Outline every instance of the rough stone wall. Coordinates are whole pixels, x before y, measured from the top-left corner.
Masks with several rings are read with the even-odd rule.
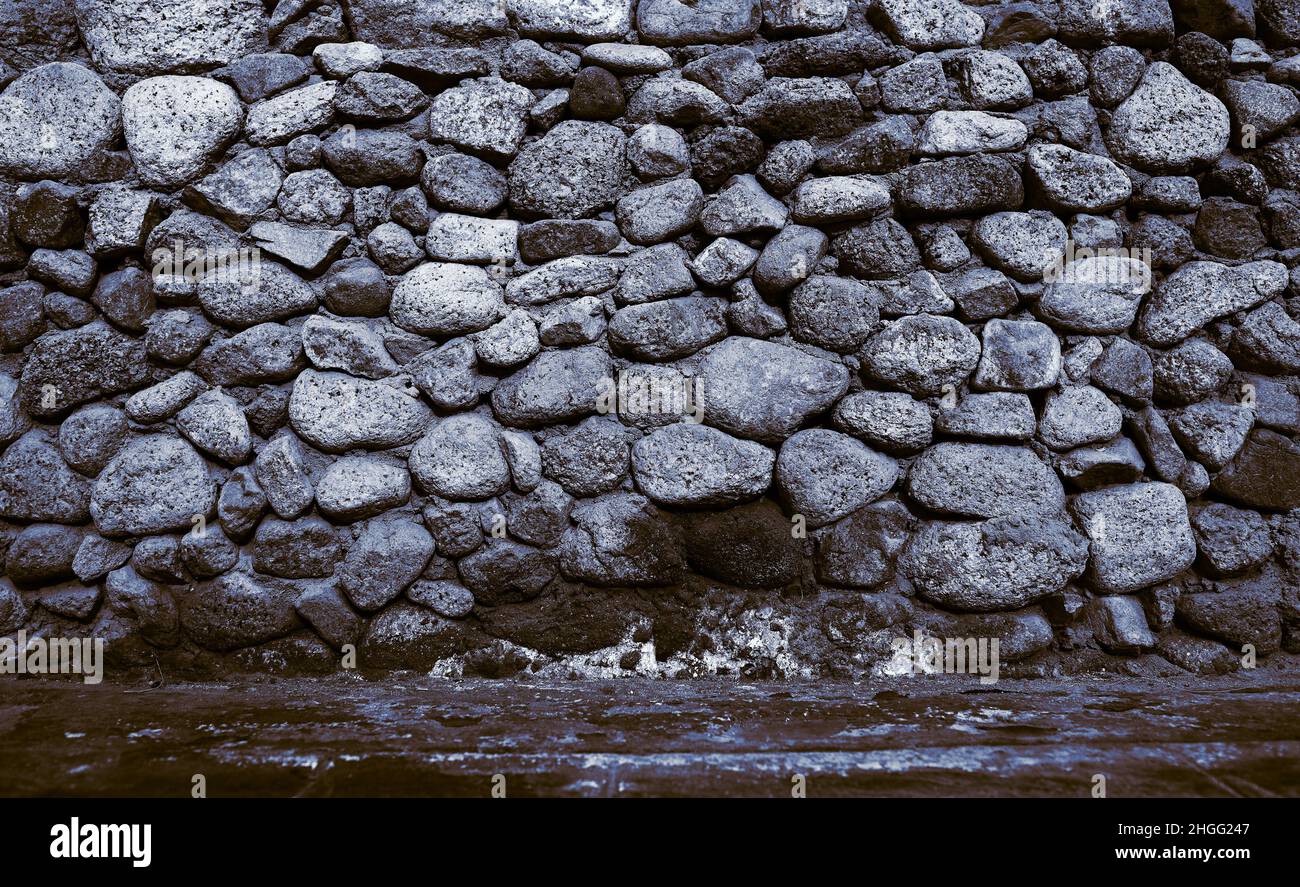
[[[533,672],[851,676],[891,670],[895,637],[999,637],[1004,665],[1026,674],[1122,667],[1213,672],[1237,668],[1245,644],[1283,668],[1300,645],[1300,323],[1300,168],[1298,0],[1027,0],[979,5],[946,0],[247,0],[3,0],[0,12],[0,631],[106,638],[113,664],[212,674],[228,669],[334,671],[352,644],[357,666],[493,675]]]

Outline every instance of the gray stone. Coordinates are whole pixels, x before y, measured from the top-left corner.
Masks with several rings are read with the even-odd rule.
[[[451,213],[438,214],[430,223],[426,234],[425,249],[430,257],[440,261],[495,265],[499,268],[514,261],[517,256],[518,223],[510,220],[491,220]]]
[[[244,573],[230,572],[210,582],[187,588],[177,594],[177,605],[180,623],[187,636],[200,646],[212,650],[227,651],[265,642],[288,634],[301,625],[294,607],[296,592],[290,588],[258,581]]]
[[[943,405],[934,421],[935,430],[954,436],[984,440],[1003,440],[1024,441],[1034,436],[1037,426],[1037,418],[1028,396],[1018,392],[968,393],[950,407]]]
[[[104,403],[97,403],[80,408],[64,420],[59,429],[59,447],[64,460],[76,470],[88,476],[95,476],[105,467],[126,441],[128,428],[126,418],[121,410]]]
[[[258,573],[290,579],[329,577],[333,574],[337,563],[344,555],[345,549],[338,532],[319,516],[312,515],[292,521],[286,521],[270,516],[261,521],[253,539],[252,565]]]
[[[696,284],[687,265],[690,256],[677,244],[665,243],[642,250],[631,257],[625,262],[615,295],[616,299],[623,303],[638,304],[691,292]]]
[[[767,193],[752,175],[746,174],[734,177],[699,216],[700,225],[708,234],[717,237],[780,229],[785,226],[789,213],[785,205]]]
[[[252,149],[243,152],[194,184],[186,192],[186,199],[237,228],[245,228],[274,203],[285,178],[268,150]],[[329,224],[337,223],[342,214],[341,208],[336,217]]]
[[[833,416],[835,426],[876,448],[895,455],[910,455],[922,450],[931,443],[933,422],[929,411],[924,404],[901,392],[864,391],[846,396],[836,404]]]
[[[720,299],[694,296],[662,300],[626,307],[616,311],[608,325],[609,344],[615,351],[639,360],[662,361],[684,357],[724,338],[727,333],[724,311],[725,303]]]
[[[1009,56],[999,52],[987,50],[976,50],[961,57],[958,69],[958,81],[962,94],[971,105],[978,109],[1010,110],[1029,104],[1033,97],[1032,86],[1022,68]]]
[[[776,454],[768,448],[749,441],[740,440],[710,427],[688,423],[678,423],[656,431],[636,442],[632,449],[632,471],[638,487],[644,494],[660,504],[678,506],[722,505],[746,501],[762,495],[770,485]]]
[[[1241,450],[1254,423],[1254,411],[1250,405],[1212,401],[1202,401],[1172,413],[1168,419],[1171,430],[1181,446],[1195,459],[1211,469],[1221,469]]]
[[[429,101],[417,85],[389,73],[363,71],[352,75],[335,91],[334,104],[336,112],[346,118],[371,123],[384,123],[405,120],[415,115],[427,105]]]
[[[24,528],[13,540],[6,553],[5,570],[7,577],[21,587],[36,588],[57,584],[74,576],[73,563],[84,537],[82,530],[56,524],[36,524]]]
[[[678,80],[666,78],[656,78],[647,81],[633,95],[627,105],[625,119],[631,123],[642,124],[656,123],[672,126],[689,127],[697,125],[721,123],[729,114],[729,105],[707,87],[689,80]]]
[[[983,612],[1017,608],[1057,592],[1082,573],[1088,561],[1088,543],[1065,521],[1052,517],[1015,514],[978,522],[928,522],[912,539],[899,559],[899,569],[915,585],[921,597],[954,610]]]
[[[775,478],[779,492],[792,511],[805,517],[810,527],[819,527],[835,521],[879,498],[892,487],[898,475],[898,467],[893,459],[871,449],[853,437],[826,429],[810,429],[795,433],[782,446],[776,462]]]
[[[741,42],[753,36],[758,30],[762,21],[762,10],[758,0],[702,0],[696,3],[688,3],[683,0],[642,0],[637,9],[637,30],[647,43],[664,46],[674,46]]]
[[[1278,609],[1278,595],[1275,588],[1247,584],[1242,586],[1213,592],[1181,595],[1177,604],[1177,614],[1179,621],[1194,630],[1225,642],[1240,650],[1248,643],[1258,654],[1267,655],[1277,650],[1281,643],[1281,622]]]
[[[49,418],[76,406],[133,389],[144,385],[148,378],[143,342],[115,330],[101,320],[73,330],[47,333],[34,343],[23,366],[19,392],[23,409],[34,418]]]
[[[566,298],[598,295],[612,288],[618,283],[621,267],[620,259],[600,256],[573,256],[554,260],[511,280],[506,286],[505,299],[512,304],[535,306]]]
[[[217,488],[202,457],[185,440],[169,435],[151,435],[132,440],[113,458],[95,483],[91,496],[90,513],[100,534],[107,536],[145,535],[191,529],[196,517],[212,514],[217,500]]]
[[[368,457],[343,457],[332,463],[320,477],[316,486],[315,497],[319,510],[328,518],[338,521],[353,521],[371,517],[403,504],[408,500],[411,490],[410,476],[403,465],[383,459]]]
[[[1063,455],[1057,463],[1058,470],[1062,477],[1078,489],[1088,490],[1111,484],[1131,483],[1142,477],[1146,465],[1133,442],[1125,437],[1120,437],[1102,446],[1075,449]]]
[[[228,536],[243,541],[250,535],[267,507],[267,499],[255,478],[253,470],[248,466],[242,466],[233,470],[222,486],[218,500],[217,513],[222,526]]]
[[[169,190],[195,179],[239,134],[243,110],[233,88],[209,78],[168,75],[143,80],[128,88],[122,98],[122,129],[134,164],[144,182],[156,188]]]
[[[485,364],[498,367],[513,367],[530,359],[539,351],[540,343],[537,325],[525,310],[515,308],[503,319],[491,327],[473,336],[477,357]]]
[[[513,156],[521,144],[526,128],[526,117],[534,102],[532,94],[524,87],[499,80],[485,79],[443,91],[431,103],[429,111],[430,136],[435,141],[447,142],[462,150],[501,159]]]
[[[1002,210],[1017,210],[1024,201],[1024,186],[1018,164],[1002,156],[980,154],[948,158],[908,167],[903,170],[898,190],[899,206],[904,212],[918,216],[937,217],[980,214]]]
[[[189,72],[204,71],[265,49],[267,41],[267,20],[262,5],[255,0],[220,0],[200,6],[180,0],[79,0],[76,4],[77,24],[96,67],[124,73],[146,75],[167,72]]]
[[[877,8],[884,21],[885,27],[890,36],[910,49],[927,50],[979,45],[984,35],[985,21],[973,10],[956,0],[883,0]]]
[[[763,248],[752,270],[752,282],[759,293],[772,296],[787,292],[807,279],[813,272],[826,253],[829,242],[828,236],[816,228],[791,223],[773,236]]]
[[[594,342],[604,334],[606,327],[604,303],[598,297],[588,296],[556,304],[547,310],[537,326],[538,337],[541,343],[550,346],[584,345]]]
[[[80,175],[112,147],[120,130],[121,104],[116,95],[86,66],[65,62],[59,62],[35,68],[18,77],[0,93],[0,174],[29,179],[63,179]]]
[[[1211,503],[1193,513],[1191,519],[1199,551],[1213,573],[1222,576],[1245,572],[1271,557],[1276,547],[1268,521],[1256,512],[1240,509],[1221,503]]]
[[[627,477],[629,468],[629,435],[626,428],[616,420],[602,417],[590,417],[566,434],[549,437],[541,448],[542,469],[546,477],[558,483],[569,496],[584,498],[610,492],[620,487]]]
[[[1188,518],[1185,498],[1176,487],[1161,482],[1111,487],[1080,494],[1071,502],[1071,511],[1091,544],[1091,557],[1086,578],[1092,586],[1105,593],[1118,593],[1134,591],[1171,579],[1191,565],[1196,557],[1196,544]]]
[[[756,339],[731,337],[712,347],[700,363],[699,374],[704,380],[706,409],[704,420],[732,434],[767,442],[779,442],[795,431],[808,417],[828,409],[848,388],[848,371],[844,366],[788,346]]]
[[[648,123],[639,127],[627,138],[627,157],[633,172],[642,179],[668,178],[690,170],[690,156],[686,141],[676,129],[657,123]]]
[[[359,189],[382,186],[381,190],[369,192],[371,199],[387,194],[386,186],[413,184],[418,178],[424,157],[416,140],[405,133],[397,130],[355,130],[349,127],[337,129],[323,144],[323,159],[326,167],[345,184]],[[359,190],[353,194],[354,212],[359,226],[368,231],[375,224],[362,223],[365,216],[365,195]],[[386,208],[381,206],[374,209],[382,214]]]
[[[1055,514],[1065,503],[1064,490],[1054,471],[1029,448],[977,443],[944,442],[931,447],[913,462],[908,476],[908,494],[918,503],[937,512],[967,517],[986,518],[1019,514]]]
[[[426,529],[413,521],[402,519],[388,519],[369,523],[336,569],[338,587],[359,610],[370,611],[380,609],[399,596],[420,576],[434,551],[434,541]]]
[[[200,579],[209,579],[220,575],[234,568],[238,563],[240,552],[239,547],[226,537],[219,527],[205,528],[201,535],[192,532],[184,535],[179,542],[178,549],[181,561],[191,576]]]
[[[1099,334],[1121,333],[1128,329],[1135,317],[1142,298],[1150,288],[1152,275],[1149,267],[1138,259],[1122,256],[1090,256],[1051,268],[1047,276],[1047,285],[1039,302],[1039,313],[1050,321],[1072,331]]]
[[[793,196],[792,214],[795,220],[809,225],[820,225],[869,218],[889,206],[891,201],[888,188],[873,179],[841,176],[808,179],[796,189]]]
[[[329,170],[311,169],[292,173],[284,178],[282,187],[277,188],[278,197],[274,198],[279,210],[289,221],[310,225],[335,225],[341,221],[351,203],[351,193]]]
[[[971,242],[986,258],[990,263],[1020,281],[1031,282],[1043,280],[1048,269],[1061,262],[1068,237],[1065,225],[1053,216],[1040,210],[1028,213],[1006,212],[992,214],[979,219],[972,229]]]
[[[261,250],[282,260],[309,275],[314,276],[320,273],[342,254],[349,242],[346,232],[316,228],[305,228],[264,221],[252,225],[248,232]]]
[[[94,534],[87,534],[82,539],[75,553],[72,563],[72,571],[81,582],[88,583],[97,581],[128,562],[132,553],[132,546],[118,541],[106,539]]]
[[[154,424],[171,417],[209,387],[200,377],[186,369],[148,388],[134,394],[125,401],[126,415],[134,421],[144,424]]]
[[[759,257],[759,251],[735,239],[723,237],[716,239],[697,254],[690,264],[691,269],[702,284],[711,287],[720,287],[732,284],[747,273]]]
[[[1029,133],[1025,124],[1018,120],[1000,117],[981,111],[938,111],[928,117],[917,138],[917,152],[928,155],[973,154],[977,153],[1020,150],[1024,145]]]
[[[212,389],[200,395],[179,411],[176,417],[176,429],[200,450],[213,458],[231,465],[236,465],[247,461],[251,452],[252,442],[247,420],[239,403],[232,397],[219,389]]]
[[[815,275],[800,283],[789,296],[787,309],[792,333],[797,339],[837,352],[848,353],[863,345],[875,330],[879,322],[879,312],[870,290],[855,280],[827,275]]]
[[[438,422],[423,435],[411,451],[409,465],[412,474],[421,488],[433,494],[452,500],[484,500],[504,492],[510,484],[510,473],[499,428],[491,419],[476,413],[466,413],[448,417]]]
[[[418,580],[406,590],[406,596],[412,601],[448,619],[459,619],[468,616],[473,610],[475,603],[473,592],[456,582],[447,580]]]
[[[421,185],[433,204],[440,209],[478,215],[488,215],[503,204],[507,195],[507,178],[485,161],[464,154],[450,152],[432,157],[425,165],[421,173]]]
[[[477,602],[487,607],[530,600],[542,592],[556,575],[555,556],[550,552],[542,551],[514,541],[494,538],[489,540],[475,552],[461,559],[457,565],[461,581],[472,591]]]
[[[569,514],[574,500],[560,485],[550,480],[542,479],[534,489],[527,494],[507,493],[502,502],[507,510],[507,525],[512,536],[532,545],[549,548],[559,545],[566,530],[569,526]],[[626,471],[626,450],[624,456],[624,471]]]
[[[197,372],[212,385],[236,385],[286,381],[293,378],[306,364],[299,330],[273,323],[266,323],[249,328],[228,339],[212,343],[202,352],[194,365]]]
[[[621,39],[632,29],[632,0],[583,0],[577,3],[557,2],[553,0],[508,0],[511,20],[521,33],[543,38],[573,38],[582,42]]]
[[[1136,90],[1116,108],[1106,135],[1108,147],[1120,161],[1152,174],[1185,173],[1216,159],[1227,147],[1230,129],[1229,112],[1218,99],[1189,82],[1174,66],[1164,62],[1155,62],[1148,67]]]
[[[565,533],[559,552],[561,570],[568,578],[605,586],[663,586],[679,581],[684,570],[683,559],[670,528],[657,509],[644,497],[629,493],[614,493],[576,505],[571,514],[573,526]]]
[[[528,428],[575,420],[596,412],[602,381],[612,378],[612,368],[609,356],[599,348],[589,346],[559,351],[544,351],[523,368],[498,384],[492,391],[492,407],[498,419],[506,425]]]
[[[879,381],[917,396],[929,396],[942,393],[946,386],[958,387],[967,378],[980,360],[980,342],[966,327],[953,318],[919,314],[892,321],[866,343],[861,352],[864,373]]]
[[[400,368],[385,349],[382,338],[364,323],[340,320],[315,314],[302,325],[303,351],[315,368],[323,370],[340,369],[352,375],[373,379],[380,379],[398,372]]]
[[[991,319],[984,325],[982,350],[973,381],[974,386],[987,390],[1027,391],[1051,387],[1059,376],[1061,365],[1060,342],[1049,326],[1035,321],[1014,321]]]
[[[616,214],[621,232],[630,242],[641,245],[657,244],[676,237],[691,229],[699,219],[704,207],[703,193],[699,184],[690,178],[647,187],[630,192],[619,199],[616,208]]]
[[[310,507],[314,494],[313,486],[306,469],[305,458],[298,440],[292,433],[284,432],[260,448],[253,467],[257,486],[265,501],[278,516],[286,520],[298,517]]]
[[[390,313],[395,323],[411,332],[444,336],[459,335],[485,329],[506,315],[502,289],[484,269],[465,265],[436,262],[420,265],[403,276],[393,291]]]
[[[336,453],[358,448],[385,449],[413,442],[424,429],[432,414],[428,407],[404,390],[382,382],[356,379],[340,373],[304,370],[295,381],[289,403],[289,418],[295,432],[310,444],[324,451]]]
[[[1094,213],[1108,211],[1124,204],[1131,197],[1132,185],[1129,178],[1119,166],[1105,157],[1079,151],[1065,145],[1033,145],[1027,153],[1027,166],[1031,181],[1039,190],[1048,204],[1057,211]]]
[[[257,102],[249,107],[245,121],[245,135],[251,144],[259,146],[281,145],[296,137],[322,128],[334,121],[334,100],[338,87],[336,81],[324,81],[297,88]]]
[[[250,270],[220,269],[203,277],[198,283],[198,297],[205,313],[219,323],[239,329],[311,312],[317,305],[316,295],[310,286],[292,271],[274,262],[260,262]]]
[[[1150,631],[1142,606],[1134,596],[1111,595],[1092,599],[1088,605],[1088,617],[1094,636],[1103,649],[1116,653],[1138,653],[1156,646],[1156,638]]]
[[[1063,451],[1090,444],[1101,443],[1112,439],[1119,434],[1123,418],[1120,409],[1098,389],[1088,385],[1064,387],[1048,395],[1038,429],[1039,439],[1051,449]]]

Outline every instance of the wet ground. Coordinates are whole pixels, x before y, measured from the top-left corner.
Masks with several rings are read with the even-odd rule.
[[[511,682],[398,679],[264,680],[225,684],[97,685],[6,679],[0,685],[0,795],[189,795],[197,774],[205,778],[208,796],[446,795],[487,797],[495,784],[510,796],[785,795],[804,784],[808,795],[933,796],[1089,796],[1101,773],[1109,796],[1300,796],[1300,683],[1274,674],[1153,682],[1094,678],[1000,682],[996,687],[930,678],[855,685],[642,681],[533,685]]]

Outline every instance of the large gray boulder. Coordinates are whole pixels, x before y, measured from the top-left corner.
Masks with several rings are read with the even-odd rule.
[[[239,134],[243,115],[238,96],[232,88],[211,78],[170,75],[141,80],[126,90],[122,100],[123,133],[137,170],[145,183],[159,189],[170,190],[197,178]]]
[[[792,512],[804,515],[809,527],[821,527],[858,510],[888,492],[898,477],[898,466],[894,459],[873,450],[849,435],[827,429],[809,429],[795,433],[783,445],[777,458],[775,476],[778,490]]]
[[[625,138],[620,130],[606,123],[570,120],[561,123],[524,149],[510,166],[509,181],[510,204],[515,211],[529,217],[572,219],[583,218],[613,204],[620,194],[623,179],[626,175]]]
[[[202,72],[267,48],[267,20],[263,5],[259,0],[204,0],[200,4],[188,0],[76,0],[77,24],[96,67],[126,74],[143,75],[184,72]]]
[[[732,434],[770,443],[786,439],[808,418],[829,408],[847,390],[849,373],[845,366],[791,347],[758,339],[731,337],[711,348],[700,364],[700,375],[704,380],[704,421]]]
[[[770,486],[776,453],[760,444],[738,439],[708,426],[679,422],[658,430],[636,442],[632,448],[632,471],[638,487],[649,497],[660,504],[678,506],[723,505],[746,501],[762,495]]]
[[[381,608],[402,594],[421,574],[434,551],[434,540],[422,525],[408,519],[373,520],[363,531],[336,570],[338,586],[359,609],[369,612]]]
[[[1171,579],[1193,564],[1197,554],[1196,542],[1189,520],[1185,498],[1177,487],[1164,483],[1147,483],[1109,487],[1081,494],[1071,502],[1071,511],[1091,544],[1091,557],[1086,579],[1097,589],[1106,593],[1132,592]]]
[[[1220,100],[1191,83],[1174,65],[1158,61],[1149,66],[1137,88],[1114,112],[1106,136],[1108,146],[1117,159],[1151,174],[1185,173],[1212,162],[1226,149],[1230,133],[1230,121],[1228,111]]]
[[[160,434],[138,438],[127,444],[108,465],[96,481],[92,492],[90,511],[99,532],[105,536],[150,535],[194,528],[196,519],[211,514],[217,502],[217,486],[205,461],[190,444],[178,437]]]
[[[59,61],[28,71],[8,85],[0,95],[0,174],[23,179],[51,179],[76,178],[94,164],[105,151],[111,149],[121,129],[121,101],[93,71],[81,65]]]
[[[322,451],[339,453],[358,448],[385,449],[413,442],[422,432],[432,416],[431,410],[420,400],[403,389],[382,382],[358,379],[342,373],[308,370],[302,372],[295,381],[288,407],[289,419],[295,433]]]
[[[908,479],[908,492],[916,502],[936,512],[966,517],[986,518],[1022,514],[1053,515],[1065,505],[1064,490],[1055,472],[1029,448],[978,443],[944,442],[931,447],[913,462]]]
[[[1083,572],[1088,560],[1088,542],[1061,518],[1012,514],[978,522],[931,522],[914,535],[899,561],[899,570],[911,580],[922,597],[952,610],[988,611],[1018,608],[1059,591]]]

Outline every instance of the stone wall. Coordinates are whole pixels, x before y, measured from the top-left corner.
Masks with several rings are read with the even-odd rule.
[[[0,28],[0,631],[106,638],[112,663],[178,673],[415,668],[449,674],[628,674],[847,677],[897,670],[897,637],[998,637],[1005,667],[1023,675],[1113,668],[1215,672],[1238,668],[1246,647],[1284,669],[1300,649],[1300,349],[1300,158],[1297,0],[1026,0],[978,5],[945,0],[383,0],[3,0]]]

